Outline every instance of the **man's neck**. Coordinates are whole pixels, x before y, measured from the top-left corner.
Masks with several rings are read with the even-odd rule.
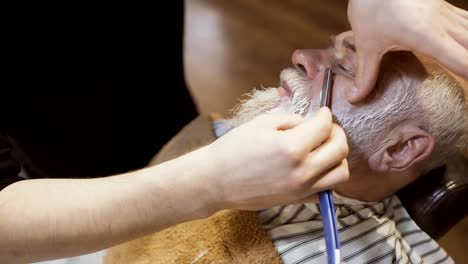
[[[389,172],[383,173],[374,172],[367,169],[350,169],[350,179],[348,182],[338,185],[334,190],[339,194],[354,199],[367,202],[380,201],[389,196],[395,193],[400,189],[418,178],[419,174],[412,172],[403,172],[393,173]]]

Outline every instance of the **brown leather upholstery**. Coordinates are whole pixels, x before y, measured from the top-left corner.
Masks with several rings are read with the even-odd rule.
[[[449,163],[442,167],[434,170],[398,192],[398,196],[409,213],[416,223],[427,233],[432,237],[436,239],[441,237],[468,214],[468,207],[466,203],[468,202],[468,161],[464,158],[460,156],[452,159]]]
[[[468,214],[468,206],[463,203],[468,203],[468,161],[461,157],[452,159],[450,163],[440,168],[434,170],[398,192],[398,196],[411,216],[420,227],[432,237],[436,239],[441,237],[464,217]],[[210,119],[204,116],[199,116],[189,124],[172,139],[161,151],[152,163],[156,164],[175,157],[181,154],[189,151],[207,144],[214,140],[214,136],[210,123]]]

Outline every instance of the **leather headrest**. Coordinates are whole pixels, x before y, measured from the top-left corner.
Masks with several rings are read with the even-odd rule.
[[[436,239],[442,236],[461,220],[468,215],[468,206],[465,205],[468,200],[468,160],[460,155],[451,159],[446,165],[435,169],[420,178],[413,183],[399,191],[397,195],[415,222],[427,233],[432,237]]]

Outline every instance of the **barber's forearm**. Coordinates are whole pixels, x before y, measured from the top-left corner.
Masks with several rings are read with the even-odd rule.
[[[207,216],[214,212],[213,205],[214,200],[202,175],[209,173],[210,168],[203,167],[201,159],[205,159],[203,149],[154,167],[122,175],[96,179],[54,179],[32,180],[15,183],[0,192],[0,263],[18,263],[83,254],[103,249],[162,229],[175,224]]]

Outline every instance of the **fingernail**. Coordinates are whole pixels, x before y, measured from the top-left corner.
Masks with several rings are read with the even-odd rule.
[[[324,115],[328,112],[330,112],[330,109],[328,107],[324,106],[323,107],[322,106],[316,114],[316,116],[323,115]]]
[[[321,112],[319,113],[323,113],[327,111],[328,107],[324,106],[322,106],[319,111]]]

